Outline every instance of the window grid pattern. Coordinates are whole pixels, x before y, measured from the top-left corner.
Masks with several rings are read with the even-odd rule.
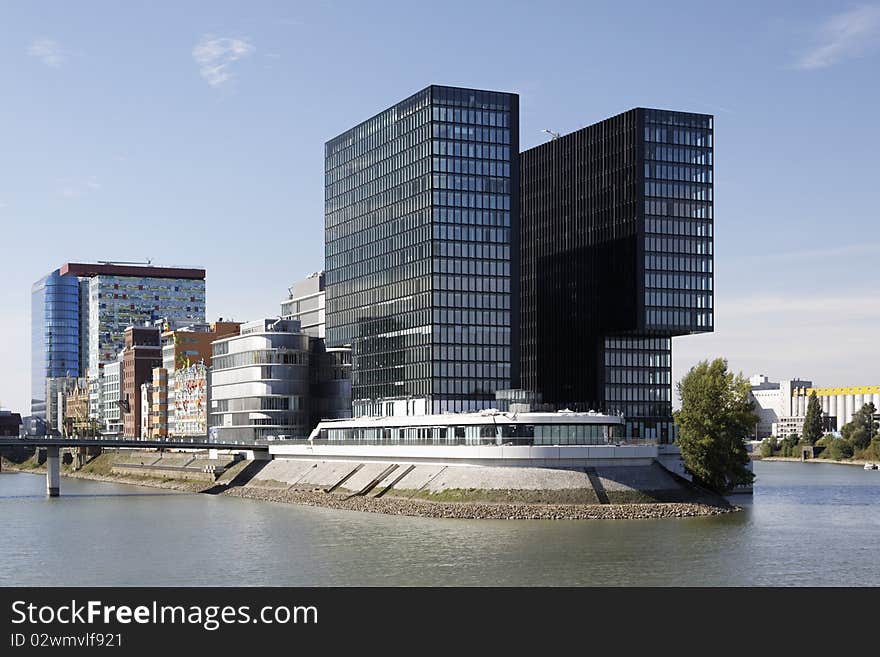
[[[540,391],[545,402],[578,410],[594,409],[625,414],[627,437],[672,441],[675,434],[671,411],[671,336],[713,330],[713,118],[706,115],[637,108],[528,150],[522,156],[522,387]]]
[[[89,376],[94,377],[108,363],[116,359],[118,352],[124,348],[124,330],[130,326],[142,326],[165,318],[173,325],[178,323],[182,324],[205,323],[205,279],[179,279],[99,275],[89,279]]]
[[[511,177],[511,143],[517,144],[510,127],[514,124],[515,98],[506,95],[437,88],[432,99],[432,288],[432,383],[433,411],[441,413],[474,410],[494,405],[494,391],[511,386],[511,207],[514,184]]]
[[[432,400],[431,410],[469,410],[491,406],[496,388],[509,387],[511,372],[511,205],[518,203],[514,162],[518,149],[516,95],[432,86],[328,142],[325,148],[325,229],[327,346],[352,345],[352,395],[354,400],[422,398]]]
[[[47,379],[80,375],[79,310],[80,299],[78,280],[74,277],[64,277],[56,270],[33,285],[32,296],[31,338],[32,342],[32,385],[31,414],[46,419]]]
[[[713,323],[713,122],[712,116],[652,110],[646,110],[644,114],[645,278],[645,323],[648,328],[670,330],[680,334],[712,331]]]
[[[604,354],[605,366],[605,399],[608,412],[621,413],[627,418],[625,435],[647,439],[668,440],[675,434],[671,419],[672,409],[671,337],[634,337],[624,336],[606,338]],[[645,418],[656,418],[646,422]]]
[[[274,324],[271,319],[243,326],[243,334],[214,343],[210,408],[207,419],[210,439],[221,441],[228,440],[253,441],[281,435],[297,438],[307,437],[309,429],[309,336],[299,332],[298,322],[286,322],[270,331],[265,328]],[[258,363],[273,363],[270,365],[253,365]]]

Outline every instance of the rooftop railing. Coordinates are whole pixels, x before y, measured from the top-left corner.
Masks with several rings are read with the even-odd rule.
[[[465,446],[490,446],[511,447],[515,446],[560,447],[576,446],[591,447],[625,447],[655,445],[659,442],[655,439],[637,439],[633,438],[604,440],[573,439],[509,438],[487,437],[485,438],[427,438],[361,439],[335,440],[318,438],[311,440],[304,439],[270,440],[268,444],[308,444],[314,446],[436,446],[444,447]]]

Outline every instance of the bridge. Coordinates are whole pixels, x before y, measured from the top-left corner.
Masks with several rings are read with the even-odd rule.
[[[221,442],[204,439],[170,439],[111,438],[47,436],[43,437],[10,437],[0,436],[0,447],[37,447],[46,449],[47,457],[46,463],[47,471],[47,496],[57,498],[60,494],[60,450],[65,447],[86,448],[86,447],[150,449],[213,449],[258,451],[268,453],[268,443],[239,442],[229,441]]]

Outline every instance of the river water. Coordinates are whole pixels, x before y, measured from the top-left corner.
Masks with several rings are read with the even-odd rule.
[[[880,585],[880,473],[853,466],[783,462],[755,462],[757,478],[754,497],[736,496],[745,512],[705,518],[591,521],[473,521],[398,517],[279,504],[228,497],[191,494],[65,478],[60,499],[45,498],[45,477],[20,473],[0,473],[0,585],[171,586],[328,585]]]

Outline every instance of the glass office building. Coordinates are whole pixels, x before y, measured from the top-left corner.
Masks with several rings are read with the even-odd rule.
[[[51,379],[62,377],[77,377],[82,375],[80,356],[79,327],[79,310],[80,293],[77,279],[62,276],[59,270],[55,270],[32,285],[31,331],[32,347],[32,386],[31,415],[46,420],[47,386]]]
[[[522,387],[540,391],[545,402],[577,409],[593,409],[626,415],[628,436],[670,441],[675,437],[672,419],[672,336],[713,331],[713,118],[708,115],[637,108],[538,146],[522,153],[522,350]]]
[[[326,334],[328,347],[352,346],[352,394],[355,415],[412,414],[475,410],[495,406],[495,390],[509,388],[517,368],[517,318],[519,182],[518,159],[518,95],[434,85],[423,90],[335,138],[325,145]]]

